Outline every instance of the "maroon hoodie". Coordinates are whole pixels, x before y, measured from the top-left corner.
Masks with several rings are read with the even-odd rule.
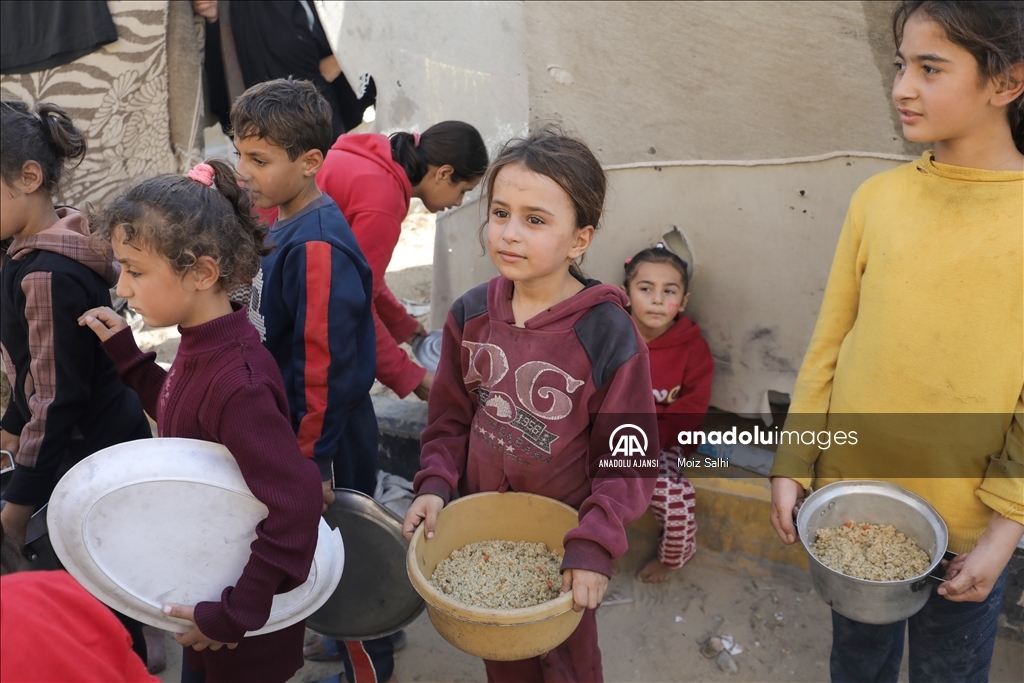
[[[402,397],[412,392],[424,377],[426,370],[414,363],[398,345],[412,334],[417,324],[389,289],[383,277],[400,237],[402,222],[408,213],[411,195],[411,184],[403,168],[392,159],[389,137],[378,134],[347,134],[339,137],[326,156],[324,164],[316,178],[318,186],[336,202],[348,222],[371,269],[373,277],[373,314],[376,336],[376,378]]]
[[[658,419],[659,439],[663,450],[678,443],[677,436],[681,430],[698,431],[709,406],[714,368],[714,361],[708,345],[701,335],[699,325],[680,315],[673,326],[660,336],[648,343],[652,376],[652,385]]]
[[[580,568],[611,575],[611,560],[622,555],[628,546],[624,527],[645,512],[653,491],[657,469],[623,469],[608,465],[611,429],[623,423],[634,424],[652,437],[648,455],[654,457],[656,423],[646,346],[624,309],[625,297],[620,289],[591,280],[581,292],[526,321],[523,328],[515,327],[511,303],[513,281],[498,277],[467,292],[454,303],[444,326],[441,357],[430,395],[427,427],[422,434],[421,467],[414,483],[417,494],[433,493],[445,499],[485,491],[514,491],[534,493],[557,499],[579,510],[579,526],[566,535],[563,569]]]

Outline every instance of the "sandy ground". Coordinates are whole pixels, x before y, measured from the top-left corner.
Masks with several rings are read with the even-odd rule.
[[[612,579],[607,598],[632,599],[628,603],[602,607],[597,613],[605,677],[609,682],[730,681],[827,681],[831,630],[830,609],[813,593],[806,573],[780,566],[760,566],[747,558],[701,552],[668,583],[656,586],[643,584],[632,578],[647,556],[652,540],[630,529],[631,550],[620,562],[621,572]],[[399,681],[444,682],[472,682],[486,679],[481,661],[452,647],[437,634],[425,613],[407,628],[408,645],[396,655],[396,676]],[[1000,637],[997,642],[990,681],[1019,681],[1024,665],[1024,650],[1019,642]],[[700,653],[700,646],[709,636],[730,634],[744,650],[733,657],[739,671],[728,674]],[[319,663],[307,662],[291,683],[310,683],[343,671],[340,662]],[[177,665],[181,651],[168,636],[172,664],[160,677],[169,683],[178,680]],[[909,680],[904,660],[900,681]]]
[[[831,636],[830,609],[812,592],[808,575],[788,567],[760,565],[748,558],[701,552],[667,584],[652,586],[635,581],[634,574],[652,552],[654,538],[630,528],[631,551],[618,563],[622,570],[612,580],[607,598],[626,601],[599,609],[598,618],[605,674],[607,681],[825,681],[829,679],[828,664]],[[408,645],[396,655],[396,674],[399,681],[484,681],[483,663],[445,643],[424,614],[407,628]],[[428,322],[435,216],[414,208],[404,225],[402,237],[385,278],[397,298],[416,308],[419,320]],[[990,681],[1019,681],[1024,667],[1024,649],[1018,641],[1002,638],[997,643]],[[709,636],[730,634],[744,650],[734,656],[738,672],[728,673],[700,653],[700,646]],[[171,363],[179,341],[176,330],[168,328],[138,332],[140,345],[157,350],[158,361]],[[307,663],[292,679],[294,683],[310,683],[342,671],[340,662]],[[167,634],[168,667],[160,676],[162,681],[179,681],[181,650]],[[394,394],[377,383],[374,394]],[[905,661],[900,681],[908,681]]]

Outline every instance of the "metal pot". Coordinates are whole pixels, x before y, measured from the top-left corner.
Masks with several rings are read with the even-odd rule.
[[[798,534],[809,556],[810,573],[814,590],[839,614],[856,621],[869,624],[890,624],[906,619],[921,610],[929,598],[933,585],[942,584],[941,573],[933,576],[945,554],[949,535],[944,521],[924,499],[892,483],[877,481],[843,481],[827,485],[811,494],[801,506],[796,521]],[[824,566],[815,556],[812,549],[818,528],[842,526],[849,521],[871,524],[890,524],[915,542],[932,560],[925,573],[913,578],[899,581],[869,581],[848,576]]]

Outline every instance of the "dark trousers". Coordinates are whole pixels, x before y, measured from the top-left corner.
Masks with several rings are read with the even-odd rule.
[[[830,663],[831,680],[835,683],[893,683],[897,682],[904,648],[905,632],[909,631],[909,676],[911,683],[983,682],[988,679],[1008,569],[1004,571],[984,602],[952,602],[933,591],[928,601],[920,612],[906,620],[886,625],[870,625],[851,620],[832,611],[833,641]]]

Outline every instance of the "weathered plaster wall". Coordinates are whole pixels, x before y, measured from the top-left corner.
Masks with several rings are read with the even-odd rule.
[[[358,93],[360,74],[374,74],[378,95],[373,131],[387,133],[401,130],[419,132],[440,121],[453,119],[467,121],[477,127],[491,148],[526,128],[529,108],[521,2],[381,2],[348,0],[344,2],[317,2],[317,10],[344,73]]]
[[[429,12],[385,10],[373,3],[337,3],[375,8],[377,20],[397,27],[359,43],[361,50],[378,51],[375,75],[395,80],[424,72],[415,60],[444,58],[460,68],[506,75],[477,81],[472,98],[456,84],[424,81],[421,105],[404,119],[388,111],[392,97],[386,85],[378,110],[386,125],[429,126],[431,105],[471,122],[501,120],[484,134],[494,143],[524,128],[515,122],[559,121],[590,143],[609,170],[610,187],[605,224],[588,256],[586,268],[593,277],[618,284],[623,260],[677,227],[692,249],[697,270],[689,312],[701,325],[718,361],[712,404],[742,414],[764,413],[767,389],[790,392],[816,318],[836,242],[850,196],[861,181],[921,151],[904,143],[889,98],[893,49],[889,24],[892,1],[878,2],[510,2],[461,4],[453,16],[448,2]],[[453,298],[497,272],[480,248],[476,233],[485,215],[478,201],[440,216],[435,246],[432,323],[440,327]],[[345,17],[349,39],[361,34],[351,16]],[[521,87],[529,111],[503,82]],[[860,152],[848,159],[833,152]],[[402,55],[420,50],[424,58]],[[491,105],[513,101],[513,108]]]
[[[757,159],[805,156],[838,150],[902,153],[905,145],[894,124],[888,93],[891,84],[893,48],[888,25],[892,2],[527,2],[522,4],[526,39],[531,121],[561,119],[573,126],[594,147],[605,164],[686,159]]]
[[[583,264],[588,275],[612,284],[622,284],[624,258],[663,239],[665,234],[678,229],[691,249],[694,271],[688,315],[700,324],[717,363],[711,404],[741,414],[768,414],[766,391],[790,392],[814,325],[849,198],[863,180],[899,162],[875,158],[838,156],[829,160],[765,166],[683,165],[611,170],[604,222]],[[488,258],[481,257],[476,231],[484,217],[480,202],[449,214],[436,239],[433,322],[439,326],[447,309],[437,305],[439,297],[453,297],[497,273]]]

